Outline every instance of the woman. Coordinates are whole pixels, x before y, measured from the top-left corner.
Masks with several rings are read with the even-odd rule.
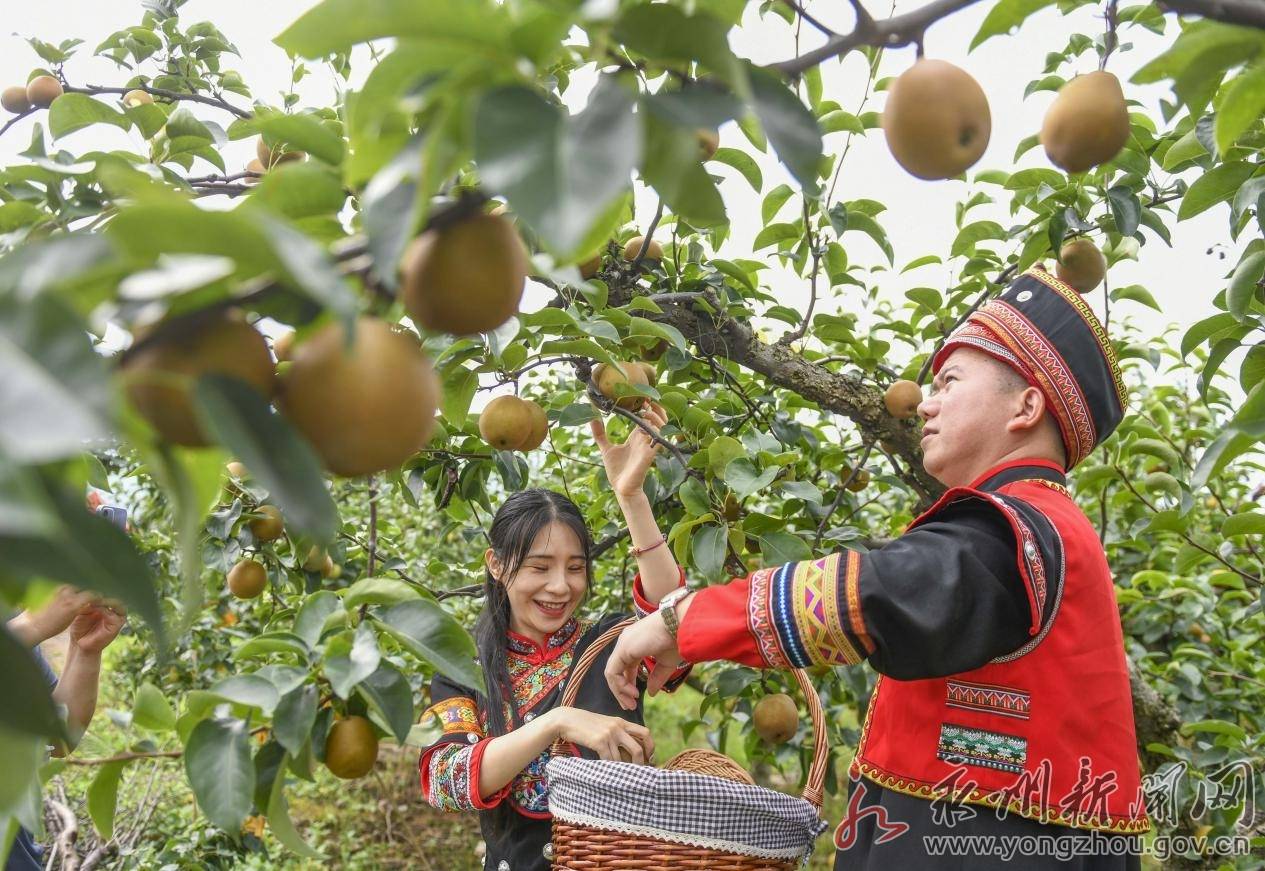
[[[542,488],[511,494],[496,513],[489,532],[490,546],[485,552],[485,605],[474,632],[488,690],[487,696],[437,675],[431,683],[431,708],[443,725],[443,737],[422,752],[419,762],[422,792],[430,805],[447,810],[477,810],[487,849],[484,867],[490,871],[525,871],[550,867],[550,819],[544,769],[555,738],[572,743],[584,757],[647,763],[653,754],[653,740],[644,725],[640,700],[632,711],[622,710],[603,678],[606,650],[589,669],[572,708],[558,705],[573,664],[593,640],[628,615],[615,613],[592,619],[576,614],[590,587],[592,541],[579,508],[568,497]],[[684,576],[660,532],[641,485],[659,447],[641,428],[635,428],[623,444],[611,444],[600,419],[590,424],[628,528],[638,569],[632,588],[637,614],[652,612],[664,595],[684,583]],[[655,433],[667,421],[661,406],[648,405],[641,417]],[[669,688],[679,685],[688,671],[688,667],[673,675]]]

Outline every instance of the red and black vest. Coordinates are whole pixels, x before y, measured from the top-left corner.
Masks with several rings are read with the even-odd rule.
[[[991,470],[976,486],[951,489],[909,526],[915,528],[958,499],[979,499],[1003,512],[1016,534],[1018,562],[1031,608],[1030,638],[1021,648],[972,671],[936,678],[904,681],[880,676],[868,709],[852,771],[884,787],[933,800],[948,795],[954,801],[993,807],[1043,822],[1120,833],[1141,833],[1151,828],[1142,798],[1130,683],[1111,573],[1095,529],[1067,492],[1055,465],[1025,461]]]

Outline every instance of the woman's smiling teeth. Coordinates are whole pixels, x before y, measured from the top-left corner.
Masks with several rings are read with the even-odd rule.
[[[546,602],[535,598],[534,602],[539,608],[547,614],[554,616],[562,614],[565,610],[567,606],[567,602]]]

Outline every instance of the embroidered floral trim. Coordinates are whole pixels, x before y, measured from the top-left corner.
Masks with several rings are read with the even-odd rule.
[[[1127,393],[1120,369],[1116,352],[1105,329],[1081,294],[1043,269],[1033,266],[1025,272],[1060,294],[1080,315],[1094,336],[1096,342],[1108,365],[1116,392],[1117,401],[1123,409]]]
[[[592,624],[591,621],[573,620],[576,625],[568,635],[565,645],[559,654],[545,662],[538,662],[534,658],[512,655],[507,658],[507,665],[511,681],[511,690],[520,714],[525,713],[541,701],[563,681],[571,670],[575,645]]]
[[[937,750],[937,758],[947,762],[970,764],[1020,774],[1027,759],[1027,740],[1023,737],[942,722]]]
[[[428,803],[441,810],[458,811],[476,809],[471,790],[478,787],[472,783],[472,758],[475,747],[449,743],[438,747],[430,754],[429,765],[428,787],[425,797]]]
[[[1086,830],[1095,830],[1116,833],[1141,834],[1151,830],[1151,824],[1148,818],[1133,819],[1111,815],[1091,815],[1060,812],[1035,802],[1025,802],[1017,798],[1007,799],[1005,791],[989,792],[976,788],[969,790],[959,790],[954,796],[954,802],[972,804],[996,809],[1003,807],[1010,813],[1041,822],[1066,826]],[[917,780],[895,776],[878,767],[863,761],[858,756],[853,759],[849,773],[862,776],[884,788],[932,801],[944,797],[944,790]]]
[[[748,593],[748,628],[757,644],[760,654],[770,668],[785,668],[790,666],[789,659],[780,646],[779,635],[774,627],[771,604],[769,598],[773,575],[781,569],[765,568],[752,573]]]
[[[581,621],[573,616],[561,627],[547,638],[543,648],[531,639],[512,631],[507,634],[507,647],[509,651],[524,655],[543,655],[555,649],[564,647],[573,642],[578,636],[577,631],[581,626]]]
[[[991,685],[951,680],[947,681],[946,694],[946,704],[951,707],[1000,715],[1025,720],[1029,719],[1030,705],[1030,696],[1026,691]]]

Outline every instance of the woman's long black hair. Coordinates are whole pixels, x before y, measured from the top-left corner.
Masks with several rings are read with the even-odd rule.
[[[533,488],[514,493],[503,502],[494,517],[488,534],[491,546],[502,566],[505,577],[499,580],[486,570],[484,584],[485,606],[475,625],[474,635],[487,686],[487,697],[479,700],[487,714],[489,737],[501,735],[520,725],[517,709],[512,699],[506,654],[507,632],[510,626],[510,607],[507,591],[539,532],[555,521],[563,523],[573,531],[580,542],[585,561],[587,587],[592,587],[592,569],[590,557],[593,545],[589,531],[578,506],[564,495],[542,488]],[[507,723],[505,715],[507,703],[512,720]]]

